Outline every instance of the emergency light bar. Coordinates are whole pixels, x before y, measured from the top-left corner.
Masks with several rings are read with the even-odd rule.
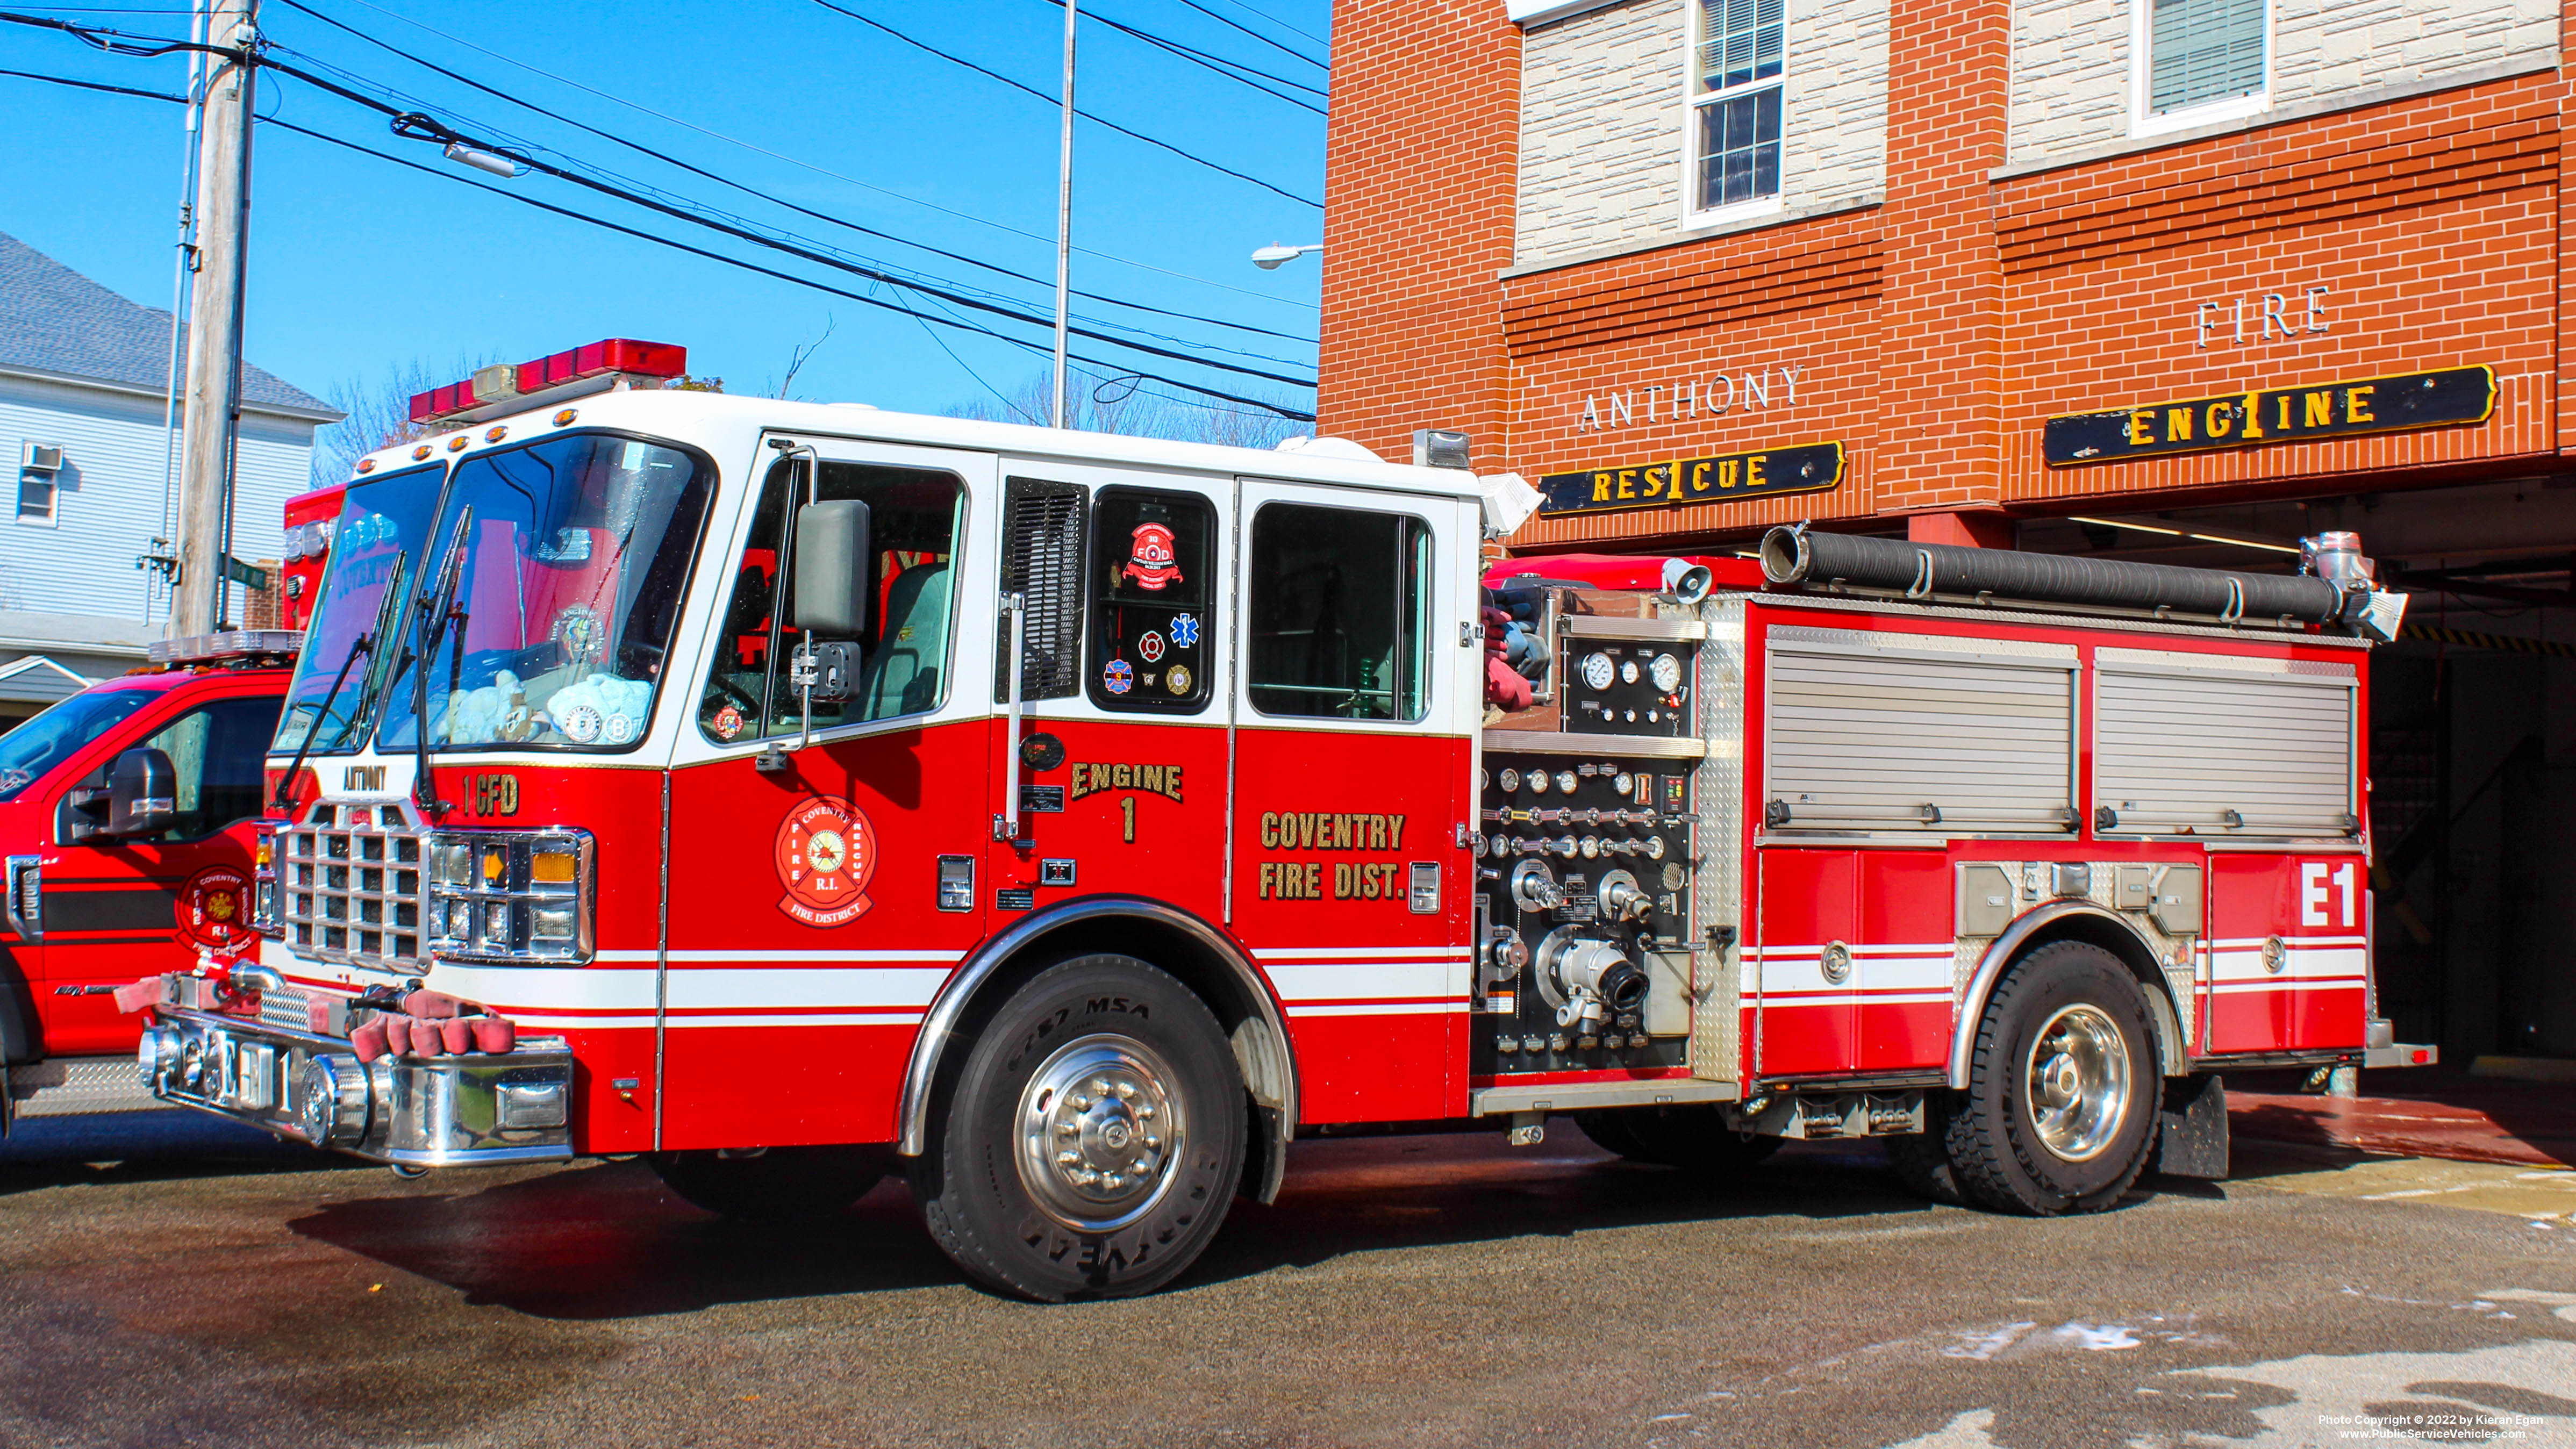
[[[662,381],[685,374],[686,349],[676,345],[626,339],[609,339],[515,365],[497,364],[477,370],[471,378],[411,396],[408,419],[415,424],[457,418],[472,422],[488,415],[538,406],[556,399],[605,389],[621,379]]]
[[[300,649],[304,637],[301,630],[234,630],[149,642],[146,656],[156,664],[190,664],[249,657],[293,655]]]

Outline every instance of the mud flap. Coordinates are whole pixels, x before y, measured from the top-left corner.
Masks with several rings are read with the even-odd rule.
[[[2223,1078],[2213,1075],[2169,1079],[2165,1084],[2156,1170],[2164,1175],[2206,1179],[2225,1179],[2229,1170],[2229,1132]]]

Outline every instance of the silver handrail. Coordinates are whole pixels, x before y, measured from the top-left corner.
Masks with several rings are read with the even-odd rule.
[[[1006,739],[1006,786],[1003,811],[993,817],[993,839],[1004,841],[1015,840],[1019,834],[1020,799],[1019,794],[1020,744],[1024,702],[1025,631],[1025,594],[1012,591],[999,596],[999,608],[1011,616],[1011,648],[1008,672],[1008,729]]]

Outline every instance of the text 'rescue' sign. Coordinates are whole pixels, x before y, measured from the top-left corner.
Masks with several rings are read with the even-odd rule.
[[[2048,465],[2069,466],[2222,449],[2484,422],[2491,413],[2496,392],[2492,369],[2478,366],[2206,397],[2049,418],[2044,426],[2043,453]]]
[[[1682,459],[1619,467],[1595,468],[1545,475],[1538,481],[1542,499],[1537,514],[1548,517],[1665,507],[1830,490],[1842,480],[1845,456],[1841,442],[1832,441],[1724,455]]]

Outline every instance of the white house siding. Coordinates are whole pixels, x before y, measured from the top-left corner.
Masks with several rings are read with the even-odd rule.
[[[1631,0],[1532,28],[1525,34],[1516,262],[1531,265],[1683,238],[1685,229],[1689,131],[1686,112],[1688,0]],[[1884,190],[1888,0],[1788,0],[1781,201],[1786,210],[1801,213],[1869,200]]]
[[[9,488],[0,510],[0,611],[100,615],[145,621],[167,619],[167,597],[156,573],[136,568],[133,561],[162,530],[164,481],[162,405],[158,397],[30,379],[0,377],[0,460],[8,465]],[[233,552],[243,560],[276,559],[283,549],[281,514],[284,499],[308,488],[313,424],[252,413],[244,418],[238,458]],[[61,445],[67,455],[52,526],[17,518],[18,461],[26,441]]]
[[[2440,77],[2557,55],[2559,14],[2552,0],[2274,0],[2270,100],[2273,110],[2330,108],[2343,96],[2360,102],[2379,89],[2440,82]],[[2133,7],[2151,0],[2022,0],[2014,8],[2014,44],[2009,117],[2009,153],[2014,165],[2079,154],[2122,142],[2131,135],[2131,67]]]

